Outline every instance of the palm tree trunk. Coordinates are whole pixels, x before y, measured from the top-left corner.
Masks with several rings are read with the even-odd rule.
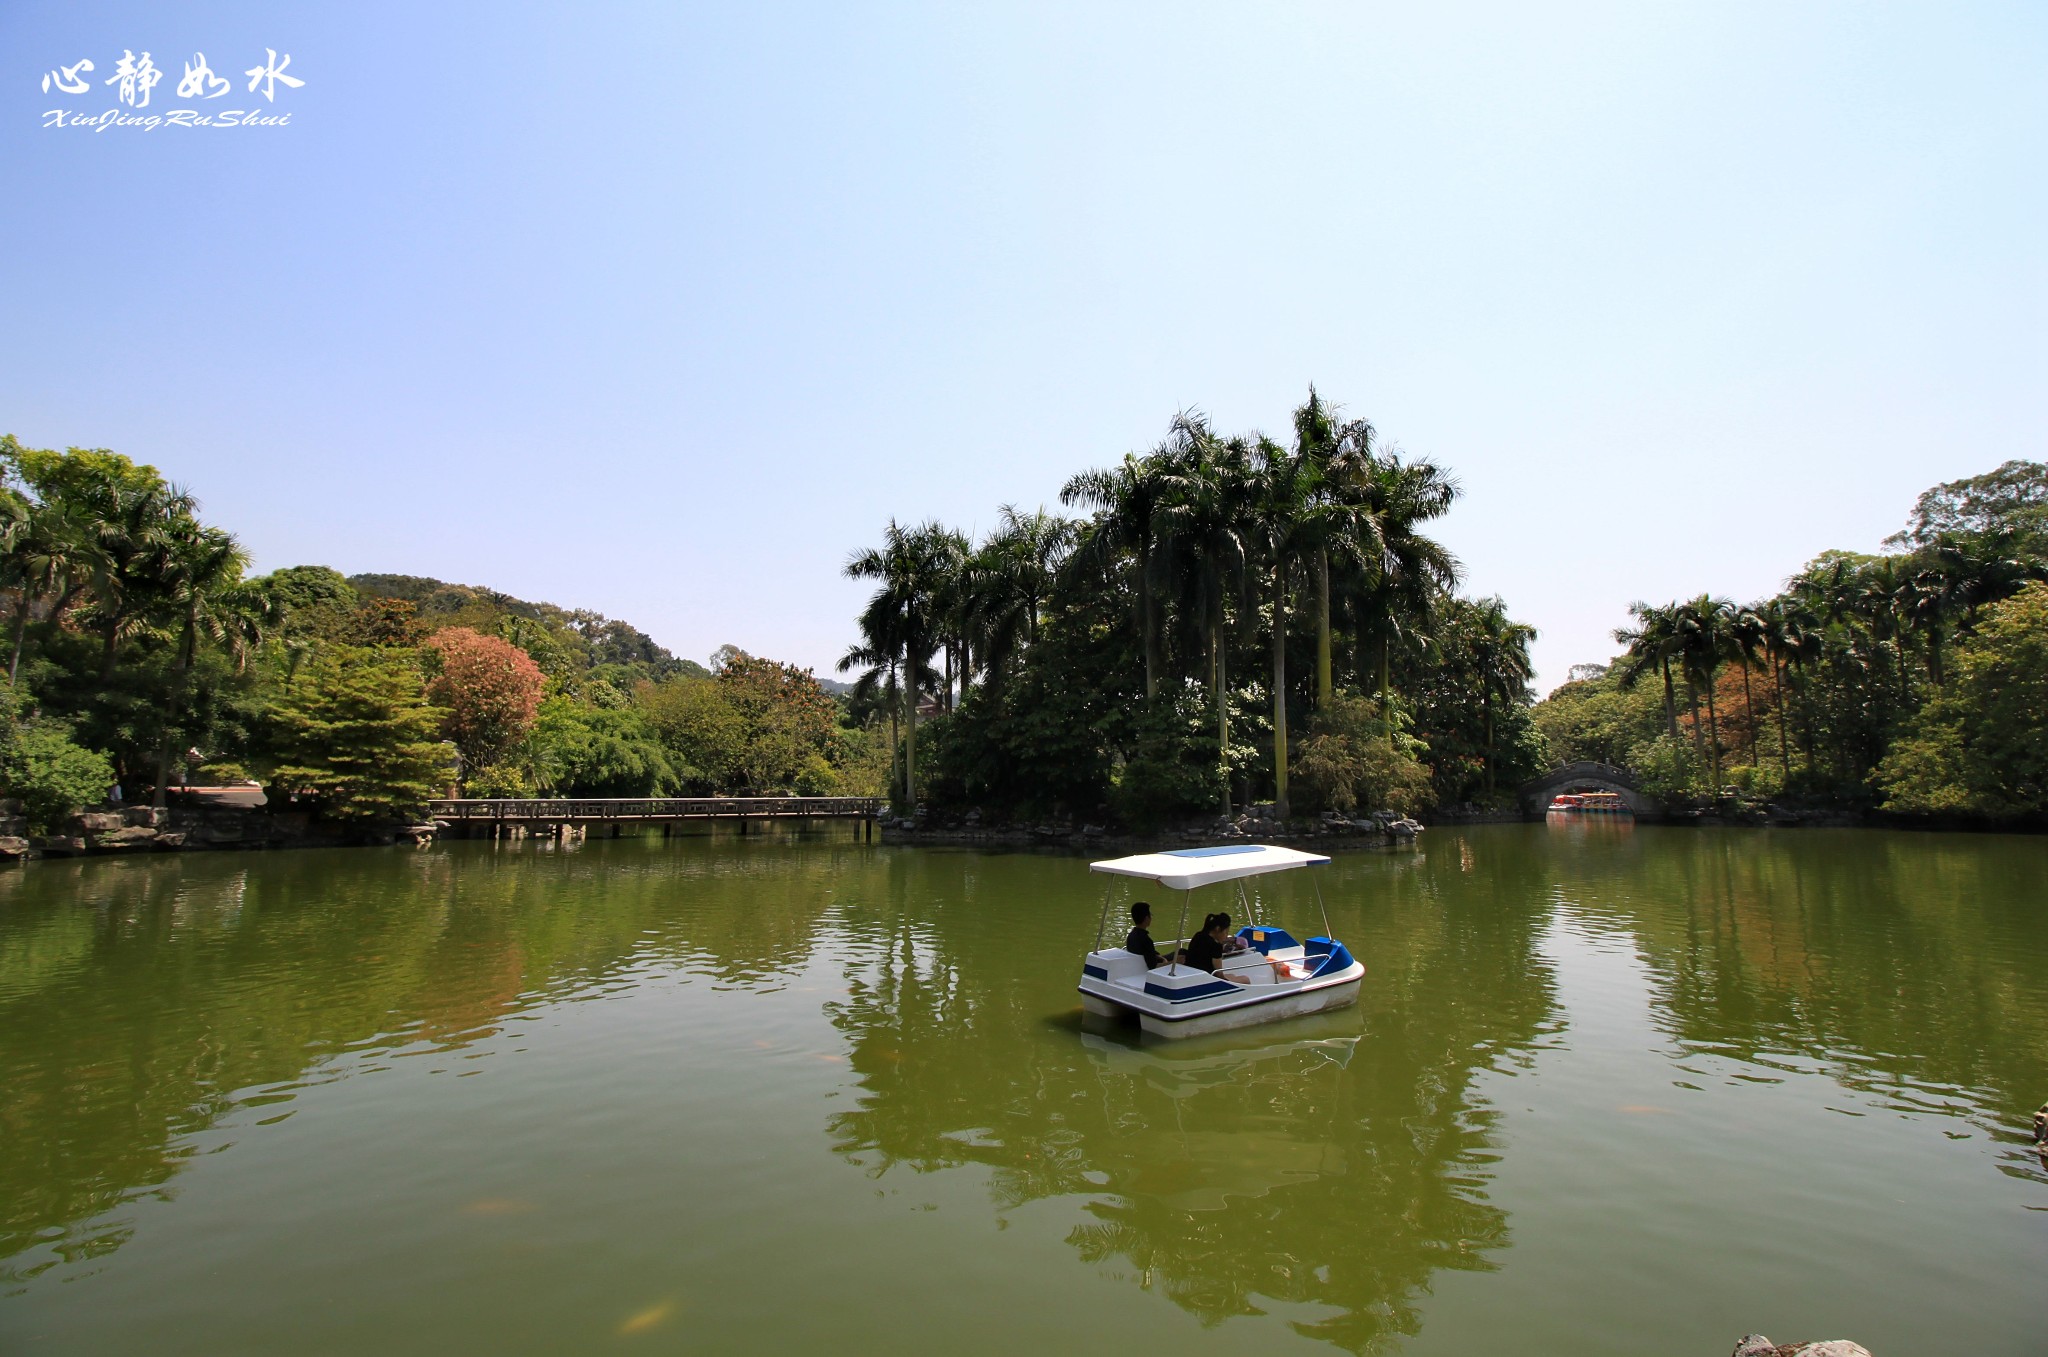
[[[1492,691],[1490,686],[1482,687],[1483,732],[1485,779],[1484,783],[1486,799],[1491,802],[1495,789],[1494,723],[1491,702]]]
[[[1218,773],[1220,788],[1221,813],[1227,820],[1231,814],[1231,793],[1229,771],[1229,748],[1226,667],[1223,609],[1220,600],[1215,604],[1210,630],[1212,691],[1216,710],[1219,754]]]
[[[1392,707],[1390,664],[1390,626],[1380,634],[1378,645],[1377,689],[1376,698],[1380,707],[1382,734],[1389,748],[1393,747],[1395,734]]]
[[[1696,758],[1704,763],[1707,758],[1700,720],[1698,687],[1688,675],[1686,682],[1688,693],[1688,709]]]
[[[900,806],[902,759],[900,719],[900,697],[890,704],[891,752],[890,782],[892,799]]]
[[[1721,750],[1718,734],[1718,723],[1714,691],[1714,676],[1709,674],[1706,686],[1706,693],[1710,738],[1710,759],[1713,775],[1715,791],[1717,795],[1722,784],[1721,759]]]
[[[1783,785],[1789,786],[1790,774],[1789,745],[1786,726],[1783,679],[1783,663],[1774,655],[1772,661],[1774,684],[1774,700],[1780,737],[1781,771]]]
[[[1327,549],[1317,552],[1317,634],[1316,679],[1317,706],[1319,710],[1325,707],[1330,699],[1333,683],[1330,570]]]
[[[1666,658],[1661,664],[1664,696],[1664,705],[1671,740],[1675,746],[1680,738],[1676,716],[1674,687],[1669,662]]]
[[[117,659],[118,634],[119,620],[115,619],[103,628],[103,652],[100,678],[102,683],[110,683],[114,677]]]
[[[1149,575],[1149,552],[1140,555],[1138,582],[1146,699],[1148,706],[1156,696],[1159,665],[1157,654],[1157,627]]]
[[[18,669],[24,646],[26,626],[29,620],[31,597],[27,589],[24,589],[19,610],[15,622],[13,645],[8,674],[8,681],[10,688],[15,685]]]
[[[914,680],[906,685],[905,707],[904,778],[904,805],[906,813],[914,811],[916,803],[915,794],[915,769],[918,685]]]
[[[182,716],[185,703],[186,678],[189,674],[196,646],[196,619],[188,615],[178,653],[178,662],[175,667],[172,705],[161,737],[151,806],[162,810],[167,804],[167,788],[173,749],[173,732]]]
[[[1752,767],[1757,763],[1757,734],[1751,685],[1749,664],[1745,658],[1741,664],[1745,701],[1745,719],[1749,733],[1749,762]]]
[[[1282,822],[1290,817],[1288,783],[1285,660],[1286,625],[1285,614],[1285,571],[1277,567],[1274,573],[1272,631],[1274,763],[1275,783],[1275,814]]]

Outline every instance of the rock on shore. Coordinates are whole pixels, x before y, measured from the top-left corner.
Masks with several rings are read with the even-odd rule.
[[[1768,1338],[1758,1334],[1751,1334],[1743,1337],[1734,1350],[1733,1357],[1872,1357],[1868,1350],[1853,1341],[1840,1339],[1811,1341],[1797,1344],[1775,1345]]]
[[[217,849],[255,849],[393,843],[402,837],[414,843],[432,836],[433,826],[340,826],[323,823],[303,811],[273,811],[254,807],[176,805],[166,808],[143,806],[91,810],[75,814],[55,833],[33,837],[17,806],[0,802],[0,862],[55,857]]]

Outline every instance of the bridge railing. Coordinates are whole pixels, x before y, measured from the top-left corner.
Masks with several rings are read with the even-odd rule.
[[[727,818],[868,818],[881,814],[882,798],[790,796],[780,797],[660,798],[531,798],[441,799],[428,803],[431,817],[454,822],[532,821],[553,822]]]

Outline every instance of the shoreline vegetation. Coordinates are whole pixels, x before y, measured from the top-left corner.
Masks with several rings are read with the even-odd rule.
[[[252,578],[236,538],[202,519],[197,499],[147,466],[105,449],[40,450],[0,435],[0,600],[10,661],[0,704],[0,855],[301,842],[384,842],[423,819],[428,800],[449,795],[623,797],[764,793],[875,794],[888,752],[808,670],[722,647],[708,667],[676,657],[626,622],[435,579],[296,566]],[[182,805],[182,786],[262,786],[269,813]]]
[[[2032,828],[2048,822],[2048,469],[2022,461],[1926,491],[1882,555],[1825,551],[1774,596],[1745,606],[1714,596],[1633,607],[1611,662],[1583,665],[1540,703],[1530,689],[1532,630],[1499,599],[1462,596],[1460,563],[1429,532],[1461,494],[1447,470],[1405,453],[1311,389],[1285,439],[1215,430],[1199,412],[1182,412],[1154,448],[1069,479],[1058,512],[1006,507],[980,543],[940,523],[888,523],[879,545],[852,554],[845,574],[875,586],[835,682],[727,645],[706,666],[676,657],[625,621],[432,579],[297,566],[250,578],[240,544],[154,469],[104,449],[41,450],[0,436],[0,607],[9,659],[0,712],[0,854],[393,840],[438,796],[887,795],[897,831],[958,840],[1079,841],[1131,834],[1407,837],[1417,821],[1508,817],[1520,785],[1574,761],[1619,765],[1684,818],[1740,823],[1858,822]],[[263,786],[268,812],[199,810],[173,794],[190,786]]]
[[[1519,785],[1578,761],[1620,766],[1684,822],[2042,827],[2048,816],[2048,465],[2020,461],[1924,492],[1883,555],[1825,551],[1773,597],[1744,607],[1711,595],[1663,605],[1635,604],[1612,662],[1583,666],[1541,703],[1529,691],[1531,628],[1511,618],[1503,601],[1459,595],[1460,565],[1427,531],[1459,498],[1458,482],[1427,459],[1412,459],[1311,390],[1286,440],[1216,431],[1200,413],[1183,412],[1154,449],[1072,477],[1060,498],[1079,518],[1002,506],[997,528],[978,544],[940,523],[888,524],[880,546],[855,554],[845,573],[876,585],[840,670],[855,676],[855,710],[889,722],[889,783],[902,831],[986,838],[1023,827],[1038,838],[1086,837],[1091,826],[1210,835],[1342,832],[1365,812],[1449,821],[1515,817]]]

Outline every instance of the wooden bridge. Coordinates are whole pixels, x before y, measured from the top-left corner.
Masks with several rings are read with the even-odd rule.
[[[726,822],[736,824],[743,835],[754,824],[852,820],[857,835],[871,841],[884,805],[882,798],[788,796],[780,797],[645,798],[527,798],[435,800],[429,803],[430,817],[454,837],[585,837],[594,826],[616,838],[628,827],[660,826],[666,836],[680,824]]]

